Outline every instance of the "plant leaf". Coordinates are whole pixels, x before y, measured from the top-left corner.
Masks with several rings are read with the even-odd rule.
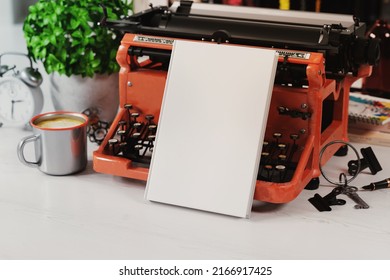
[[[74,31],[71,35],[72,35],[72,37],[80,39],[84,38],[83,37],[82,32],[79,30]]]
[[[94,69],[95,67],[95,69],[99,66],[101,62],[100,59],[96,58],[98,59],[94,59],[91,64]]]
[[[48,74],[54,71],[68,75],[79,75],[92,77],[96,73],[111,73],[118,70],[119,66],[115,59],[117,51],[122,35],[118,32],[109,30],[97,25],[103,15],[102,10],[99,4],[103,4],[107,7],[107,11],[110,19],[117,19],[122,18],[130,13],[133,6],[133,1],[123,0],[35,0],[35,4],[29,6],[29,11],[23,26],[23,30],[29,55],[35,60],[37,59],[42,61]]]
[[[53,32],[53,34],[57,37],[62,36],[63,32],[63,29],[59,27],[54,27]]]
[[[73,18],[71,18],[70,23],[70,28],[74,30],[77,29],[80,24],[80,21],[77,20]]]
[[[50,43],[54,45],[56,45],[57,41],[56,38],[57,37],[53,34],[49,36]]]

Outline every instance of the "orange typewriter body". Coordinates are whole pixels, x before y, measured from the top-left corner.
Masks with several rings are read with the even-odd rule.
[[[348,103],[350,85],[359,78],[370,75],[371,67],[367,65],[360,66],[357,76],[346,75],[343,79],[326,79],[323,53],[279,50],[279,77],[283,77],[283,64],[287,63],[300,69],[304,69],[307,82],[305,86],[298,87],[278,81],[274,84],[254,198],[257,200],[275,203],[285,203],[295,199],[305,187],[319,179],[319,155],[322,148],[332,140],[347,140]],[[153,149],[154,139],[166,82],[168,60],[156,63],[149,59],[157,51],[169,58],[174,38],[132,34],[126,33],[117,54],[117,60],[121,67],[119,81],[120,109],[100,147],[93,154],[94,171],[146,181],[148,176],[149,165]],[[323,154],[322,160],[324,165],[342,146],[332,144]]]

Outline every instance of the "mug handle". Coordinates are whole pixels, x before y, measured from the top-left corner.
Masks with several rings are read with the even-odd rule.
[[[36,141],[39,139],[39,135],[30,135],[32,136],[28,136],[22,139],[18,145],[17,150],[18,157],[21,162],[27,166],[32,167],[36,167],[38,166],[38,162],[34,162],[28,161],[25,159],[24,152],[24,148],[27,143]]]

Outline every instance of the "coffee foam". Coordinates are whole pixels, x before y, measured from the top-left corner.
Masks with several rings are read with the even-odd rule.
[[[84,122],[78,119],[76,119],[68,117],[54,117],[49,119],[43,120],[37,123],[36,126],[40,127],[41,128],[69,128],[77,126],[83,124]]]

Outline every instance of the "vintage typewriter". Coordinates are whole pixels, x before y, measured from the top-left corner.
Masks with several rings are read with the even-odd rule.
[[[319,153],[326,144],[333,140],[347,140],[348,104],[350,85],[358,79],[369,75],[379,56],[378,41],[365,37],[365,24],[353,17],[255,8],[193,3],[189,1],[180,1],[169,7],[162,6],[154,7],[121,20],[102,19],[102,25],[122,31],[124,36],[117,54],[117,60],[121,67],[119,80],[120,96],[120,109],[104,140],[93,156],[94,171],[146,181],[154,145],[160,110],[174,40],[191,40],[274,49],[279,53],[279,57],[255,192],[254,199],[274,203],[283,203],[291,201],[305,188],[317,188],[319,183]],[[346,147],[331,145],[322,156],[323,164],[335,154],[347,153]]]

